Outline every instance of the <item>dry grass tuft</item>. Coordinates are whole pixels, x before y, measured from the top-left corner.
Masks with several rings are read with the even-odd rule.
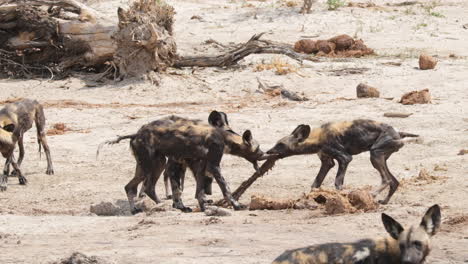
[[[273,58],[270,63],[265,63],[257,64],[254,69],[255,73],[256,72],[267,70],[274,70],[277,75],[285,75],[290,73],[297,72],[298,68],[295,66],[288,63],[280,58]]]

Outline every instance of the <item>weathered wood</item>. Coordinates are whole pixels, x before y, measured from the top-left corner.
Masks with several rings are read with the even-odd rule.
[[[407,113],[391,112],[386,112],[388,113],[384,113],[384,117],[397,118],[406,118],[412,115],[414,113]]]
[[[250,40],[245,43],[240,45],[232,50],[220,55],[214,56],[183,56],[177,58],[173,66],[178,68],[185,67],[227,67],[235,65],[244,58],[252,54],[282,54],[299,61],[308,60],[314,61],[312,56],[295,52],[292,45],[282,43],[278,43],[266,40],[260,40],[264,33],[263,33],[253,35]]]
[[[232,195],[237,201],[244,193],[257,179],[261,177],[266,173],[273,168],[277,160],[276,158],[270,158],[272,159],[267,159],[262,165],[259,170],[259,171],[255,172],[252,176],[245,181],[241,183],[241,184],[232,194]],[[220,206],[226,206],[227,204],[225,200],[221,199],[215,203],[215,205]]]

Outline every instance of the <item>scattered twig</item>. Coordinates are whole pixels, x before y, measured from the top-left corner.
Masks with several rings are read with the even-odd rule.
[[[406,118],[412,115],[414,113],[406,113],[390,112],[386,112],[388,113],[384,113],[384,117],[397,118]]]

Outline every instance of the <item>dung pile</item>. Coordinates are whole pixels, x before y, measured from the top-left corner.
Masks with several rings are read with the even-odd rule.
[[[354,213],[360,211],[364,211],[364,212],[376,210],[378,208],[378,204],[374,200],[368,190],[356,190],[349,192],[345,192],[336,190],[322,189],[317,189],[296,200],[291,199],[285,200],[278,200],[266,197],[265,196],[253,195],[251,199],[250,210],[271,210],[294,209],[307,209],[312,210],[319,209],[323,209],[325,214],[329,215],[349,213]]]
[[[340,57],[361,57],[361,56],[374,54],[374,51],[366,46],[362,40],[356,40],[351,37],[347,35],[343,34],[334,37],[327,40],[317,40],[303,39],[296,42],[293,49],[297,52],[309,54],[316,54],[317,56]]]

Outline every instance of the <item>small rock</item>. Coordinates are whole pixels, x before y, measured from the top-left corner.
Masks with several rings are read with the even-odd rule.
[[[363,83],[360,83],[356,88],[357,97],[360,98],[369,98],[373,97],[377,98],[380,96],[380,92],[375,88]]]
[[[468,149],[461,149],[458,154],[459,155],[463,155],[468,154]]]
[[[419,58],[419,68],[422,70],[434,69],[437,64],[437,60],[435,58],[425,54],[421,54]]]
[[[205,215],[210,216],[231,216],[231,212],[227,209],[221,207],[211,206],[207,206],[207,207],[205,210]]]
[[[99,216],[112,216],[119,215],[120,211],[120,209],[110,202],[102,202],[100,203],[95,205],[91,205],[90,208],[90,212],[95,214]]]
[[[418,91],[414,91],[407,93],[403,95],[400,101],[400,103],[405,105],[418,104],[426,104],[431,102],[431,97],[430,93],[428,89],[423,89],[425,90]]]
[[[297,52],[309,54],[318,52],[318,50],[316,46],[316,42],[312,40],[307,39],[304,39],[297,41],[294,46],[294,50]]]
[[[193,15],[190,19],[192,20],[196,20],[203,21],[203,18],[201,16],[197,15]]]

